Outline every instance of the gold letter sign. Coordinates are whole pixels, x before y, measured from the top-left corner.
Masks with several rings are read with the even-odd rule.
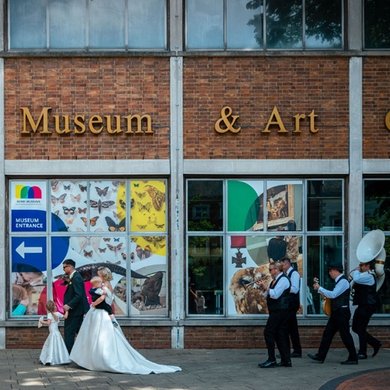
[[[221,109],[220,114],[221,118],[216,121],[215,124],[215,131],[219,133],[227,133],[225,132],[230,131],[233,133],[238,133],[241,129],[241,127],[237,128],[233,128],[236,121],[239,117],[239,115],[231,115],[232,113],[232,109],[228,106],[226,106]],[[223,122],[223,126],[221,128],[221,126],[222,121]]]

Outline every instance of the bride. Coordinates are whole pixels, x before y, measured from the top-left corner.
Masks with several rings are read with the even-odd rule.
[[[84,319],[69,358],[80,366],[89,370],[133,374],[147,374],[172,373],[178,371],[182,371],[180,367],[157,364],[148,360],[139,353],[129,344],[120,327],[115,327],[107,311],[93,307],[93,304]],[[110,289],[106,289],[106,302],[112,304],[113,298],[113,294]]]

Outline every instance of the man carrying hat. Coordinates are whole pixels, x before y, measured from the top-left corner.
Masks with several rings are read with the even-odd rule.
[[[349,328],[349,322],[351,314],[349,306],[350,286],[348,280],[343,274],[343,266],[335,264],[328,267],[328,271],[331,278],[336,282],[333,290],[328,290],[322,287],[316,282],[313,286],[314,289],[327,298],[331,300],[331,314],[324,330],[319,348],[317,354],[307,354],[311,359],[320,363],[324,362],[333,338],[337,331],[339,332],[342,340],[349,353],[347,360],[341,362],[341,364],[358,364],[358,359],[353,340]]]
[[[371,317],[375,311],[378,303],[378,298],[376,288],[376,280],[372,271],[375,265],[375,261],[365,263],[361,262],[357,268],[351,272],[350,276],[353,282],[352,284],[354,292],[353,297],[353,304],[358,305],[355,311],[352,324],[352,330],[359,336],[359,346],[358,359],[367,359],[367,343],[373,347],[373,352],[372,357],[376,356],[381,346],[381,342],[367,332],[367,327]]]

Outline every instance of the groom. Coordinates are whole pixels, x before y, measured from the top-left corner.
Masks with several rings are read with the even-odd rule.
[[[65,320],[64,325],[64,340],[69,353],[70,353],[74,343],[76,335],[80,329],[83,319],[84,314],[89,310],[89,306],[85,292],[83,279],[79,272],[75,271],[75,262],[71,259],[67,259],[63,261],[63,269],[68,278],[66,291],[64,297],[64,310],[68,312],[68,316]]]

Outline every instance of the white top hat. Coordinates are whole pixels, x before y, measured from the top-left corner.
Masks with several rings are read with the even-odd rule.
[[[385,242],[385,235],[380,229],[371,231],[364,236],[359,243],[356,252],[357,258],[360,263],[367,263],[374,260],[381,252],[384,246]]]

